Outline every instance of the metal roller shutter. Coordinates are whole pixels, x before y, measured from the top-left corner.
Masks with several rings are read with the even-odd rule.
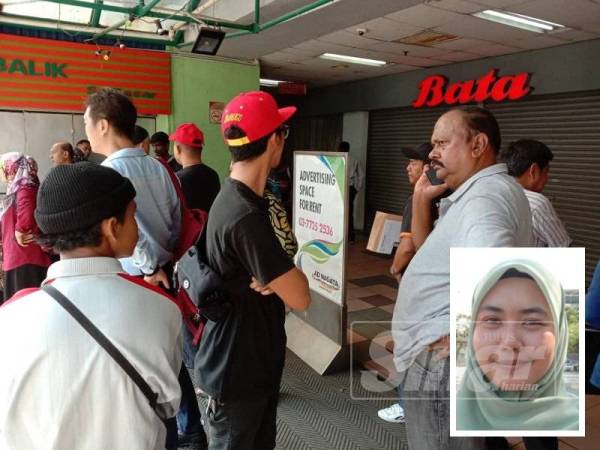
[[[586,283],[590,281],[593,271],[600,257],[600,91],[542,96],[534,96],[518,102],[485,105],[494,113],[500,124],[503,146],[517,139],[528,138],[541,140],[551,148],[555,156],[551,166],[550,180],[543,192],[552,202],[573,240],[573,246],[586,247]],[[405,172],[407,160],[399,149],[404,146],[413,146],[430,139],[432,129],[438,117],[450,108],[438,108],[423,110],[415,110],[411,108],[392,109],[372,111],[370,115],[366,192],[367,198],[367,225],[371,226],[375,211],[379,210],[392,213],[401,214],[404,203],[411,191]]]
[[[340,114],[333,115],[319,116],[304,118],[292,118],[290,122],[291,130],[290,135],[286,143],[286,147],[295,150],[307,150],[336,151],[338,143],[342,140],[343,116]]]
[[[400,150],[403,147],[413,147],[430,140],[433,127],[438,117],[450,108],[437,108],[422,110],[415,110],[411,108],[397,108],[370,112],[367,163],[366,192],[366,204],[367,224],[370,229],[376,211],[381,211],[398,214],[402,214],[405,201],[412,192],[412,188],[409,183],[406,174],[407,159]]]
[[[600,257],[600,91],[571,94],[534,97],[515,103],[485,105],[495,114],[501,129],[504,148],[512,141],[524,138],[538,139],[550,147],[554,154],[554,159],[551,164],[550,179],[543,192],[551,201],[573,240],[573,246],[586,247],[586,279],[589,284],[594,269]]]

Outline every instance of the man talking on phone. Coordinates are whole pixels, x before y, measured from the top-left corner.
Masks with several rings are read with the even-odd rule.
[[[424,174],[416,183],[413,196],[412,229],[425,235],[431,223],[431,201],[449,188],[454,192],[440,203],[439,218],[410,263],[401,280],[393,316],[394,360],[397,369],[403,379],[400,385],[404,408],[408,419],[406,426],[410,450],[482,449],[484,444],[481,438],[450,438],[449,409],[449,347],[450,247],[509,247],[530,245],[532,238],[531,216],[528,203],[522,189],[508,173],[505,164],[497,164],[496,160],[501,141],[499,126],[492,113],[480,107],[470,107],[463,109],[454,109],[442,115],[435,124],[431,140],[433,148],[429,155],[437,177],[445,182],[434,186]]]

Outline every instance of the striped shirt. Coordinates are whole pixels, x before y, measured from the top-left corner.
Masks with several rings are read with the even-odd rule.
[[[534,237],[534,245],[537,247],[568,247],[572,241],[567,232],[550,201],[543,194],[524,189],[524,191],[528,200],[532,214],[532,222]]]

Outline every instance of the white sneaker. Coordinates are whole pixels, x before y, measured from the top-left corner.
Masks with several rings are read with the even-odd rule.
[[[387,422],[394,423],[404,423],[405,421],[404,411],[400,404],[396,403],[387,408],[382,409],[378,411],[378,416],[382,419]]]

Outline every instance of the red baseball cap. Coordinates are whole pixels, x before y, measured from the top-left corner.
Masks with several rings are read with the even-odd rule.
[[[169,141],[175,141],[184,145],[192,147],[200,147],[204,145],[204,136],[202,132],[195,124],[191,123],[183,123],[177,127],[174,133],[169,136]]]
[[[278,109],[276,102],[270,94],[260,91],[253,91],[240,94],[230,101],[226,106],[223,112],[221,124],[221,130],[223,135],[229,127],[234,125],[242,130],[246,136],[238,139],[225,139],[226,144],[233,147],[244,145],[257,140],[275,131],[278,127],[289,119],[296,111],[296,107],[286,107]]]

